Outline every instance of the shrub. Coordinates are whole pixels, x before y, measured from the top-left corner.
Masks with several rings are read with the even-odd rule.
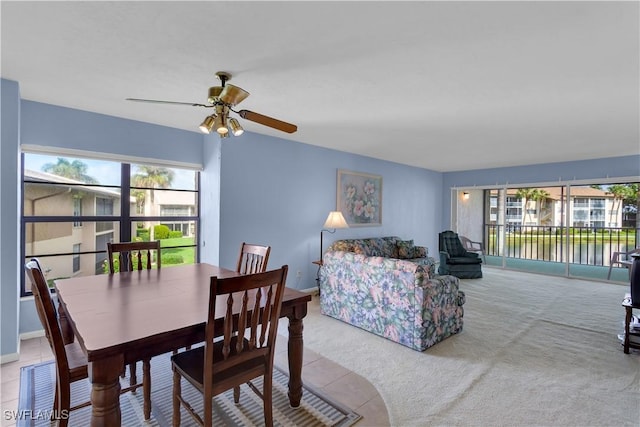
[[[180,264],[184,263],[184,259],[182,255],[178,254],[162,254],[162,258],[161,256],[163,266],[164,265],[169,265]]]
[[[169,238],[182,238],[183,236],[181,231],[177,230],[175,231],[170,231],[169,236]]]
[[[154,226],[154,233],[155,239],[156,239],[160,240],[169,238],[170,232],[170,230],[168,226],[160,224],[161,225],[158,225]]]
[[[146,242],[150,240],[150,229],[139,228],[136,230],[136,234],[137,238],[140,238],[141,240]]]
[[[119,256],[114,256],[113,261],[114,273],[120,273],[120,261]],[[108,260],[104,260],[102,266],[103,271],[106,275],[110,273]],[[138,270],[138,266],[137,253],[133,259],[130,268],[132,270]],[[147,262],[147,255],[143,254],[141,258],[141,263],[142,261],[143,268],[146,268]],[[161,260],[164,261],[164,256]],[[152,260],[153,263],[153,257]]]

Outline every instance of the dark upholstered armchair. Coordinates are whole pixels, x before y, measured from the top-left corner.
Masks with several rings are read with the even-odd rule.
[[[482,278],[482,271],[481,266],[482,260],[477,253],[467,251],[463,246],[457,234],[450,230],[439,233],[439,250],[440,260],[438,272],[441,275],[451,275],[463,279]]]

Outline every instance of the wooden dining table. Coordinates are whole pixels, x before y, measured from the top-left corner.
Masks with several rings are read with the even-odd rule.
[[[120,388],[120,375],[127,364],[203,342],[208,311],[210,277],[223,278],[237,276],[238,272],[204,263],[157,268],[156,269],[62,279],[56,279],[54,283],[60,306],[60,322],[66,342],[77,339],[87,357],[89,377],[92,384],[91,400],[92,406],[91,426],[121,426],[121,415],[119,403]],[[302,395],[303,331],[302,319],[307,315],[307,304],[311,299],[311,295],[286,287],[280,316],[289,320],[288,332],[289,398],[292,407],[299,407]]]

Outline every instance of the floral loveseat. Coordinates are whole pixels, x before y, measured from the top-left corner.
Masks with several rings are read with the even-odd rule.
[[[435,276],[435,260],[428,256],[427,248],[413,245],[413,241],[392,237],[340,240],[333,243],[324,254],[320,277],[320,295],[321,313],[335,318],[416,350],[421,351],[462,330],[465,295],[459,288],[459,279],[453,276]]]

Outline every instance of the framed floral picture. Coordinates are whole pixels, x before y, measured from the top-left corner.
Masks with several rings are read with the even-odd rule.
[[[338,170],[337,177],[337,210],[341,211],[343,215],[350,227],[357,226],[378,226],[382,224],[382,176],[344,170]]]

